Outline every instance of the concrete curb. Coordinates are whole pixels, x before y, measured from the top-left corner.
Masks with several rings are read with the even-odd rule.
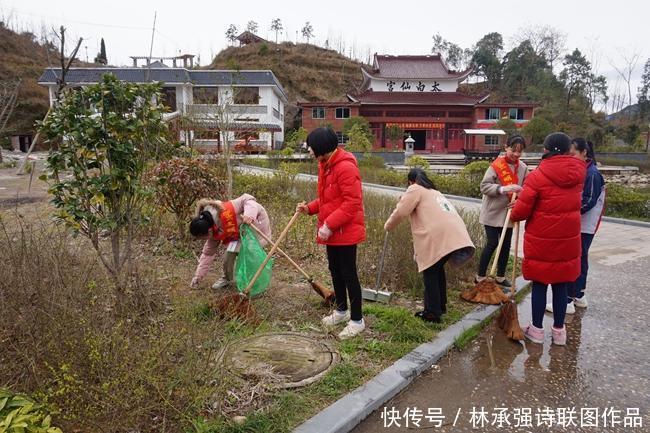
[[[433,341],[422,344],[387,368],[363,385],[347,394],[293,430],[294,433],[348,433],[369,415],[405,388],[418,376],[436,362],[450,350],[456,339],[462,335],[464,331],[477,325],[498,311],[499,306],[487,305],[480,305],[466,315],[460,320],[439,333]],[[516,282],[518,291],[524,288],[528,282],[519,277]]]
[[[645,228],[650,228],[650,222],[603,216],[602,221],[610,223],[633,226]],[[407,189],[398,187],[369,183],[364,182],[362,186],[377,189],[382,189],[388,191],[403,192]],[[481,203],[481,199],[448,194],[444,194],[447,198],[453,201],[460,201],[470,203]],[[269,173],[273,173],[275,170],[268,168],[243,165],[240,165],[241,168],[252,170],[257,170]],[[318,176],[301,173],[297,175],[299,179],[308,180],[316,180]]]

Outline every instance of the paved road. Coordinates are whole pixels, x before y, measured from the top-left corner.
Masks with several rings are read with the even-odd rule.
[[[420,431],[441,432],[477,431],[472,424],[472,409],[475,408],[475,420],[480,419],[481,406],[486,411],[487,422],[478,432],[505,431],[507,424],[492,424],[498,415],[494,408],[508,408],[509,422],[515,424],[515,409],[532,408],[532,427],[506,429],[524,432],[551,431],[548,427],[537,425],[536,411],[549,407],[557,414],[557,408],[576,408],[576,418],[570,415],[562,420],[540,417],[557,426],[571,426],[552,431],[588,432],[650,432],[650,337],[648,325],[650,306],[650,229],[604,222],[591,248],[591,267],[588,282],[589,308],[569,317],[567,325],[569,338],[567,347],[551,346],[549,335],[543,347],[530,343],[520,344],[507,341],[501,332],[491,324],[465,351],[451,353],[399,395],[384,405],[389,410],[394,407],[403,414],[407,407],[420,409],[426,414],[429,408],[439,408],[446,417],[441,428],[437,428],[425,418],[420,422]],[[406,428],[404,416],[399,421],[401,427],[384,428],[384,420],[396,420],[395,416],[381,418],[381,410],[374,413],[354,431],[358,433],[412,431],[419,428],[412,425]],[[599,427],[581,426],[582,409],[596,408],[600,410]],[[519,308],[520,322],[525,324],[530,318],[530,305],[527,299]],[[625,427],[624,422],[638,420],[632,413],[638,407],[644,426]],[[491,364],[487,342],[492,338],[494,365]],[[544,323],[548,330],[553,320],[548,314]],[[614,409],[603,417],[604,408]],[[519,417],[520,422],[527,426],[525,417]],[[460,409],[459,421],[452,425]],[[590,411],[584,410],[585,420]]]

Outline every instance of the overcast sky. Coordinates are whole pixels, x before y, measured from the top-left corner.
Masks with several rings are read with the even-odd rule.
[[[328,38],[331,45],[342,36],[348,48],[355,44],[359,57],[371,52],[391,54],[430,54],[433,33],[439,32],[443,37],[464,47],[469,47],[485,34],[494,31],[501,32],[509,49],[512,37],[520,27],[534,25],[551,25],[568,34],[568,48],[579,48],[596,62],[600,73],[607,76],[610,89],[616,86],[617,76],[611,64],[623,65],[621,54],[641,53],[634,76],[634,95],[639,81],[643,65],[650,56],[650,0],[621,0],[617,2],[596,0],[558,0],[499,2],[469,0],[457,1],[388,1],[380,0],[370,1],[332,0],[315,2],[243,0],[144,1],[132,0],[91,1],[85,0],[0,0],[0,13],[10,24],[38,32],[44,26],[48,28],[64,24],[72,35],[85,37],[80,57],[92,59],[98,51],[100,38],[105,38],[109,63],[116,65],[130,64],[129,55],[148,56],[155,10],[157,15],[153,54],[171,56],[180,51],[200,55],[201,64],[206,65],[213,55],[226,46],[225,31],[231,22],[243,30],[248,20],[259,22],[259,36],[273,40],[275,36],[269,29],[272,18],[281,18],[285,28],[281,39],[295,41],[297,33],[307,20],[312,23],[317,43],[322,44]]]

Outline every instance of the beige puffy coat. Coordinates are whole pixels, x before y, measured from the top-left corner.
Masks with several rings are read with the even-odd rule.
[[[463,220],[449,200],[437,190],[425,188],[417,184],[412,184],[401,198],[396,208],[386,222],[385,228],[390,231],[406,218],[410,220],[415,256],[419,272],[424,271],[452,252],[459,252],[458,259],[450,258],[451,262],[457,264],[470,258],[475,249]]]

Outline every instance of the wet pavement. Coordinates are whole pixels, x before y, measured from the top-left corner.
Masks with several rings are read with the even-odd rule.
[[[552,346],[550,340],[551,314],[545,315],[546,340],[543,346],[532,343],[517,343],[507,340],[494,323],[488,327],[462,352],[454,351],[414,381],[412,385],[371,415],[353,431],[357,433],[422,431],[437,432],[493,432],[506,430],[520,432],[556,431],[579,432],[650,432],[650,330],[647,325],[650,308],[650,229],[604,222],[592,245],[587,292],[589,307],[567,318],[568,343],[566,347]],[[528,297],[519,307],[519,319],[523,325],[530,320],[530,305]],[[491,339],[493,361],[487,345]]]

